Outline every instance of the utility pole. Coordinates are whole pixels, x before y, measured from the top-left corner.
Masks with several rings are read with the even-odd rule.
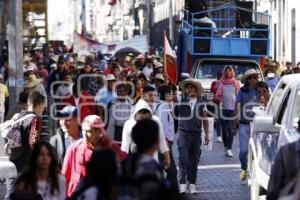
[[[9,97],[9,105],[11,106],[16,105],[19,94],[23,89],[23,27],[22,4],[22,0],[9,0],[8,3],[8,30],[9,52],[9,79],[8,83],[10,96]]]
[[[173,10],[172,1],[174,0],[169,0],[169,37],[171,45],[171,47],[174,41],[174,36],[173,38],[174,30],[173,15]]]

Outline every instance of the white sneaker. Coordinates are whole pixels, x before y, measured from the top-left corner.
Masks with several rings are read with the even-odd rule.
[[[218,136],[220,137],[217,137],[217,140],[215,140],[219,143],[222,143],[222,137]]]
[[[180,194],[187,193],[187,189],[188,189],[186,184],[180,184],[179,187],[179,192]]]
[[[198,191],[195,184],[190,184],[189,186],[189,190],[191,194],[196,194],[200,192]]]
[[[229,148],[227,151],[227,156],[229,157],[233,157],[233,154],[231,150]]]

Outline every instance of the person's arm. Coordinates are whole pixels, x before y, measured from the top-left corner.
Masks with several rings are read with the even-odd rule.
[[[159,146],[160,150],[164,157],[164,165],[167,170],[170,166],[170,157],[169,150],[167,142],[165,138],[164,131],[162,127],[162,125],[159,120],[154,120],[158,123],[159,127],[159,143],[160,141]]]
[[[29,131],[29,145],[32,150],[35,144],[36,143],[40,140],[41,130],[42,122],[40,118],[38,117],[34,117],[30,124]]]
[[[205,111],[204,110],[202,114],[203,120],[203,126],[205,134],[205,143],[203,144],[207,145],[209,142],[209,124],[207,116],[207,112]]]
[[[129,121],[125,122],[122,133],[122,141],[121,150],[127,153],[129,153],[129,146],[131,141],[130,130],[127,129],[129,129],[129,125],[128,122]]]

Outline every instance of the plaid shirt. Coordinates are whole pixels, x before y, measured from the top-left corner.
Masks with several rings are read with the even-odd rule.
[[[284,187],[285,186],[297,176],[298,172],[300,169],[300,139],[295,142],[286,145],[280,148],[279,152],[277,153],[275,161],[273,165],[270,177],[268,189],[268,194],[267,199],[271,200],[276,199],[278,199],[280,192]]]

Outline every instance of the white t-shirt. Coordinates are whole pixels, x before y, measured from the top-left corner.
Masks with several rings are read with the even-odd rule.
[[[51,194],[51,186],[50,181],[38,181],[37,186],[37,192],[42,196],[43,200],[65,200],[66,196],[66,181],[64,177],[65,176],[59,175],[58,174],[59,192],[57,191],[56,190],[55,194]]]

